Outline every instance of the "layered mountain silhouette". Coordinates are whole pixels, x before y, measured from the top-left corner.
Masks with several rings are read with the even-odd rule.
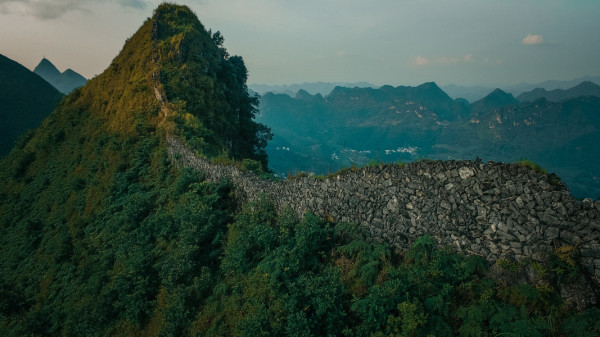
[[[274,93],[280,93],[287,94],[291,96],[295,95],[295,93],[301,90],[305,91],[311,94],[318,94],[325,95],[332,91],[336,86],[347,87],[376,87],[372,84],[367,82],[307,82],[303,83],[284,85],[249,84],[250,89],[259,94],[265,94],[269,92]]]
[[[36,128],[50,113],[62,97],[61,93],[43,79],[18,63],[0,54],[0,157],[6,155],[14,145],[17,139],[28,130]]]
[[[83,86],[88,81],[84,77],[71,69],[68,69],[61,73],[47,58],[43,58],[35,68],[33,72],[37,74],[43,78],[64,94],[68,94],[76,88]]]
[[[566,90],[561,89],[557,89],[549,91],[543,88],[537,88],[531,91],[520,94],[516,99],[521,102],[530,101],[534,101],[540,98],[544,98],[550,101],[556,102],[567,99],[590,95],[600,97],[600,86],[590,81],[584,81],[578,85]]]
[[[371,162],[413,161],[422,158],[453,159],[472,159],[479,157],[488,160],[512,162],[520,158],[533,160],[552,172],[558,173],[576,196],[597,198],[600,194],[600,164],[594,144],[600,142],[600,96],[578,96],[555,102],[545,98],[521,103],[510,94],[500,89],[496,89],[483,98],[471,104],[461,99],[452,100],[434,82],[415,87],[347,88],[337,87],[328,95],[322,97],[300,92],[295,96],[267,94],[262,97],[258,120],[272,128],[275,138],[268,148],[271,167],[278,173],[284,175],[301,170],[323,175],[351,165],[365,165]],[[585,82],[567,91],[573,97],[577,93],[588,94],[596,85]]]
[[[541,88],[547,91],[553,91],[558,89],[563,90],[567,90],[581,84],[583,82],[591,82],[596,84],[600,84],[600,77],[596,76],[585,76],[570,80],[553,80],[536,83],[522,83],[514,85],[508,85],[500,87],[502,90],[509,93],[518,98],[522,94]],[[442,89],[449,95],[454,98],[465,98],[470,102],[474,102],[484,97],[494,90],[494,87],[481,86],[468,86],[451,84],[442,86]]]
[[[496,109],[511,105],[518,105],[519,101],[514,98],[512,94],[507,93],[500,89],[496,89],[483,98],[475,102],[471,106],[471,111],[476,114],[484,114],[493,110]]]

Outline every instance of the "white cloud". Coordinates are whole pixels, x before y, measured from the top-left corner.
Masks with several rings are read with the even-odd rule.
[[[536,34],[528,34],[522,41],[521,43],[527,45],[536,45],[541,44],[543,43],[543,39],[542,35]]]
[[[27,16],[31,16],[45,20],[56,19],[69,12],[76,11],[89,11],[89,4],[99,3],[98,1],[88,0],[0,0],[0,13],[5,14],[9,14],[13,13]],[[115,3],[123,7],[128,7],[138,9],[144,9],[148,5],[145,0],[105,0],[104,3]]]
[[[431,62],[426,58],[421,56],[417,56],[414,60],[414,62],[413,63],[418,66],[421,66],[429,64]]]
[[[463,56],[463,60],[466,62],[470,62],[474,59],[473,58],[472,54],[467,54]]]

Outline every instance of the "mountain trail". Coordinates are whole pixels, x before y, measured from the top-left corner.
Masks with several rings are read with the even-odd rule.
[[[171,115],[170,111],[167,105],[168,100],[165,92],[160,81],[160,73],[158,70],[160,67],[160,56],[158,52],[158,22],[160,18],[160,12],[157,12],[154,18],[152,27],[151,34],[153,57],[153,61],[157,70],[153,72],[152,76],[153,84],[153,88],[156,99],[161,103],[161,108],[162,116],[165,121],[169,115]]]

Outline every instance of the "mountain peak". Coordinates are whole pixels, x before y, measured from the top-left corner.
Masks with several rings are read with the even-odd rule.
[[[511,104],[517,104],[517,102],[513,95],[502,90],[498,88],[494,89],[490,94],[483,98],[483,100],[490,102],[498,102],[506,105]]]
[[[75,88],[83,86],[87,81],[84,77],[71,69],[65,70],[62,74],[45,56],[36,67],[33,72],[37,74],[61,92],[67,94],[74,90]]]
[[[588,91],[589,90],[598,92],[599,90],[600,92],[600,86],[593,82],[589,81],[584,81],[579,84],[575,86],[568,90],[576,91],[574,90],[584,90]]]
[[[43,78],[45,79],[52,84],[52,81],[48,80],[50,79],[54,80],[58,78],[61,74],[59,70],[54,66],[54,64],[44,57],[40,62],[35,68],[33,72],[39,75]]]
[[[426,89],[441,90],[438,85],[434,82],[433,81],[431,82],[426,82],[416,87],[419,88]]]
[[[43,57],[41,61],[39,63],[37,67],[49,68],[53,68],[57,70],[58,72],[58,70],[50,60],[44,57]]]
[[[295,95],[295,99],[299,100],[303,100],[309,102],[323,102],[324,100],[323,96],[319,93],[312,95],[304,89],[300,89]]]
[[[422,98],[435,98],[436,100],[447,101],[453,101],[435,82],[426,82],[414,88],[418,96],[426,95]]]
[[[518,105],[518,100],[514,98],[512,94],[506,92],[498,88],[497,88],[489,94],[480,100],[477,101],[472,104],[472,111],[478,113],[484,112],[510,105]]]

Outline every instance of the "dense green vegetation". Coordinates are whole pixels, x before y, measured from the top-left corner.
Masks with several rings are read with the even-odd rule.
[[[147,21],[128,41],[107,70],[65,98],[39,128],[24,136],[0,166],[0,336],[245,336],[278,335],[309,336],[479,336],[496,335],[539,336],[548,335],[591,336],[600,330],[597,307],[580,313],[569,311],[558,295],[559,285],[579,272],[569,251],[553,255],[547,265],[535,265],[541,277],[539,284],[497,284],[486,277],[487,266],[480,257],[467,257],[436,249],[429,237],[420,238],[404,256],[394,252],[385,244],[371,242],[367,234],[351,224],[336,224],[308,213],[300,218],[288,211],[278,213],[267,200],[248,204],[239,212],[229,182],[207,183],[201,173],[173,166],[168,157],[164,138],[171,132],[182,137],[201,154],[240,158],[242,167],[261,174],[261,137],[269,137],[256,125],[254,136],[235,141],[236,128],[249,125],[239,122],[252,115],[252,98],[242,98],[245,88],[241,58],[227,57],[220,44],[220,34],[208,34],[192,20],[195,16],[184,7],[162,4],[154,18],[174,36],[159,35],[161,51],[182,37],[172,56],[161,54],[161,63],[153,62],[152,20]],[[208,58],[217,68],[211,75],[187,80],[207,82],[195,95],[190,89],[197,84],[176,85],[185,69],[204,64],[202,59],[177,64],[179,56],[197,43],[205,43],[204,53],[214,50],[218,58]],[[160,102],[154,96],[152,74],[158,69],[164,78],[173,120],[163,119]],[[507,273],[523,267],[506,262]],[[232,131],[223,129],[232,117]],[[224,111],[230,115],[208,118]],[[199,57],[195,52],[182,59]]]
[[[269,129],[253,120],[258,107],[258,98],[249,95],[246,83],[248,73],[242,58],[238,56],[230,56],[223,46],[224,39],[219,32],[211,33],[206,31],[193,13],[188,9],[175,6],[160,6],[154,16],[159,18],[157,28],[158,52],[160,56],[160,75],[174,119],[180,131],[179,135],[185,138],[188,144],[202,154],[209,156],[226,155],[239,160],[248,158],[260,161],[265,169],[268,167],[266,153],[264,149],[271,136]]]
[[[171,79],[184,74],[197,80],[196,72],[186,73],[184,69],[203,64],[195,58],[186,63],[176,54],[161,55],[160,62],[154,62],[155,51],[152,40],[153,20],[147,20],[128,41],[106,71],[66,97],[39,128],[22,137],[0,167],[0,289],[1,307],[0,330],[2,335],[99,335],[105,333],[131,335],[152,320],[154,309],[161,315],[181,314],[176,307],[202,299],[212,284],[211,271],[216,268],[220,242],[232,213],[228,184],[208,185],[195,173],[178,171],[169,164],[166,153],[165,137],[170,131],[185,138],[189,145],[205,155],[217,154],[267,163],[262,142],[270,136],[267,130],[254,123],[242,136],[254,131],[254,136],[235,143],[226,137],[235,137],[218,128],[228,124],[228,118],[240,128],[247,126],[254,110],[251,98],[235,97],[245,93],[245,78],[237,78],[245,69],[241,58],[228,56],[213,40],[219,34],[209,35],[186,7],[162,5],[155,16],[161,28],[161,40],[179,40],[178,48],[204,41],[218,54],[204,57],[215,64],[216,71],[200,78],[208,83],[211,88],[197,87],[193,84],[169,85]],[[157,70],[163,75],[173,113],[165,119],[154,93],[153,75]],[[201,125],[212,117],[219,118],[219,125]],[[197,268],[204,274],[188,277],[188,271]],[[206,106],[190,108],[190,102],[208,102]],[[194,146],[206,138],[206,147]],[[236,104],[225,101],[232,97],[237,99]],[[194,50],[196,56],[203,55],[202,50]],[[160,49],[169,44],[159,42]]]
[[[230,226],[220,268],[221,280],[198,315],[190,332],[205,336],[269,336],[280,335],[305,336],[467,336],[510,335],[514,336],[591,335],[600,331],[600,325],[592,317],[600,313],[597,308],[578,314],[569,313],[550,283],[512,286],[497,284],[485,277],[487,268],[483,259],[477,256],[466,257],[435,249],[432,240],[426,236],[418,240],[404,256],[393,253],[387,245],[369,241],[362,230],[349,224],[332,224],[307,213],[301,220],[286,212],[277,216],[268,202],[249,204]],[[555,265],[553,271],[546,271],[541,265],[537,267],[549,280],[550,274],[560,270]]]

